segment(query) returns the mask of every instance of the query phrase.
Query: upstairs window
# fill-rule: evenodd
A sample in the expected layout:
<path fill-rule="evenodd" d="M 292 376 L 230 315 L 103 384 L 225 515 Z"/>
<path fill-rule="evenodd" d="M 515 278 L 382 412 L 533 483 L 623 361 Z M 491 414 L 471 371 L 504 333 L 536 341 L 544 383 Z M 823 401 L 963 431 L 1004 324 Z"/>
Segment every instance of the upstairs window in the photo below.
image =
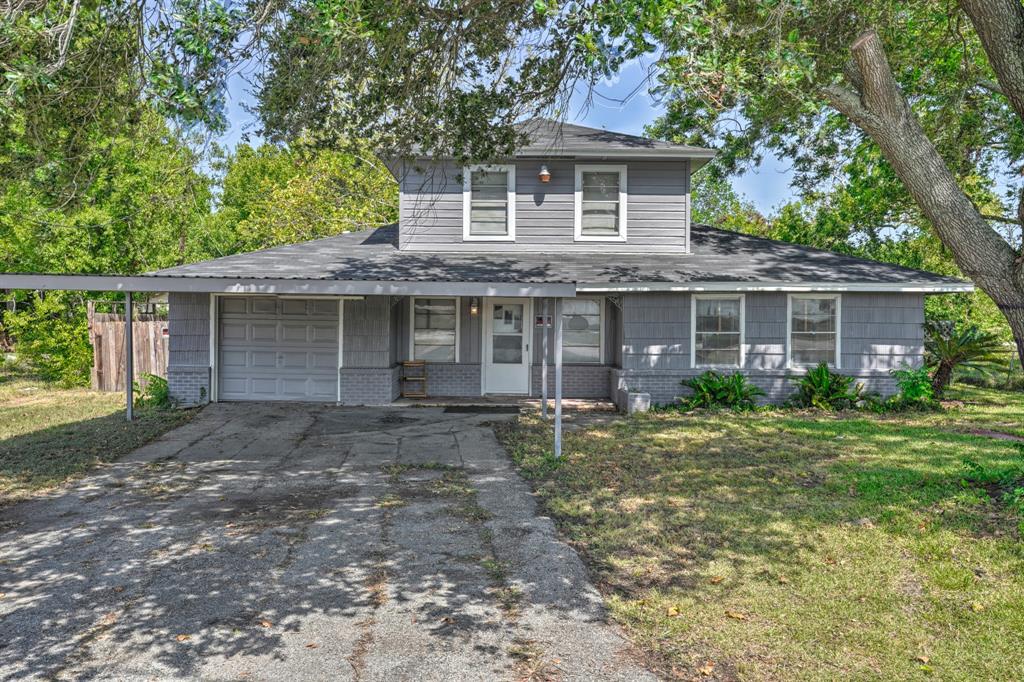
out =
<path fill-rule="evenodd" d="M 742 365 L 744 327 L 744 297 L 735 295 L 693 295 L 692 311 L 691 366 L 696 367 L 738 367 Z"/>
<path fill-rule="evenodd" d="M 573 298 L 563 300 L 563 361 L 570 363 L 600 363 L 602 356 L 602 299 Z"/>
<path fill-rule="evenodd" d="M 413 329 L 411 355 L 413 360 L 422 360 L 434 362 L 458 362 L 457 341 L 459 325 L 458 316 L 458 298 L 414 298 L 412 302 Z"/>
<path fill-rule="evenodd" d="M 575 240 L 580 241 L 626 241 L 626 165 L 577 165 L 575 173 Z"/>
<path fill-rule="evenodd" d="M 839 368 L 840 348 L 840 297 L 836 295 L 794 295 L 789 296 L 789 365 L 797 367 L 815 366 L 823 362 L 833 367 Z"/>
<path fill-rule="evenodd" d="M 492 241 L 513 241 L 515 236 L 515 167 L 511 165 L 477 165 L 466 167 L 463 172 L 464 214 L 463 240 Z"/>

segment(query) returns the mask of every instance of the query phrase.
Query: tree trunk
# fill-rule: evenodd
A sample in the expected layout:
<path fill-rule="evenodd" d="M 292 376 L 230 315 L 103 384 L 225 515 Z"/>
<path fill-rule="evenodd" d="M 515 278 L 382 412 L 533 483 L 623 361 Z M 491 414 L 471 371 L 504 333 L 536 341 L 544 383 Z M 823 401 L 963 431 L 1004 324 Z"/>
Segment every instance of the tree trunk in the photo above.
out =
<path fill-rule="evenodd" d="M 953 366 L 942 360 L 936 369 L 932 379 L 932 387 L 935 399 L 941 399 L 945 390 L 950 384 L 952 377 Z"/>
<path fill-rule="evenodd" d="M 852 58 L 844 73 L 854 90 L 838 85 L 827 86 L 823 92 L 831 104 L 864 131 L 877 145 L 935 230 L 940 240 L 952 253 L 960 269 L 994 300 L 1009 322 L 1022 362 L 1024 362 L 1024 262 L 1007 241 L 989 225 L 962 190 L 924 131 L 894 79 L 880 39 L 873 30 L 861 35 L 851 46 Z M 986 0 L 963 0 L 980 3 Z"/>

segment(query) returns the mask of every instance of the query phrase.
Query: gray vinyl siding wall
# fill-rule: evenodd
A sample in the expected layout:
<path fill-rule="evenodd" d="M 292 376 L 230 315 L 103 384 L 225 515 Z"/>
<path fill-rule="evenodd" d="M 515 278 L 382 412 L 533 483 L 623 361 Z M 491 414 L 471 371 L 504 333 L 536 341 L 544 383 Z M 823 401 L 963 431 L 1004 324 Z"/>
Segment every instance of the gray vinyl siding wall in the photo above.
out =
<path fill-rule="evenodd" d="M 516 242 L 463 241 L 463 194 L 462 167 L 450 162 L 434 164 L 424 161 L 422 167 L 408 165 L 402 170 L 399 247 L 404 250 L 517 252 L 574 251 L 602 250 L 607 252 L 685 250 L 689 216 L 689 161 L 622 161 L 627 167 L 627 242 L 574 242 L 574 219 L 575 162 L 563 160 L 545 162 L 540 159 L 516 162 Z M 540 183 L 536 175 L 542 162 L 546 164 L 552 176 L 549 184 Z"/>
<path fill-rule="evenodd" d="M 191 406 L 206 403 L 210 397 L 211 370 L 210 365 L 210 295 L 203 293 L 169 293 L 169 350 L 167 376 L 169 393 L 172 400 L 183 406 Z"/>
<path fill-rule="evenodd" d="M 392 366 L 391 333 L 391 316 L 390 299 L 386 296 L 374 296 L 359 300 L 344 300 L 342 368 L 385 368 Z"/>
<path fill-rule="evenodd" d="M 685 292 L 623 295 L 622 356 L 621 370 L 613 379 L 613 393 L 624 385 L 630 389 L 651 393 L 655 402 L 669 402 L 686 391 L 678 383 L 705 370 L 690 365 L 691 322 L 691 295 Z M 841 295 L 840 372 L 860 378 L 869 390 L 890 393 L 896 389 L 889 372 L 904 365 L 919 366 L 923 359 L 924 298 L 922 294 L 900 293 L 846 293 Z M 787 293 L 746 293 L 745 298 L 745 358 L 742 371 L 767 392 L 769 400 L 781 400 L 793 389 L 788 377 L 795 376 L 803 370 L 787 368 Z"/>

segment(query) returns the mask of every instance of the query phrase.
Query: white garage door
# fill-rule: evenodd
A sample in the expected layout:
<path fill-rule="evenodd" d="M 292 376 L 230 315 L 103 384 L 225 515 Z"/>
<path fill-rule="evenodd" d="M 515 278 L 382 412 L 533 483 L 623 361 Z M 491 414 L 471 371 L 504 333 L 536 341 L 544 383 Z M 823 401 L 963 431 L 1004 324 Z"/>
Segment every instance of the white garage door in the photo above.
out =
<path fill-rule="evenodd" d="M 219 299 L 218 360 L 218 399 L 227 401 L 262 400 L 331 401 L 337 400 L 338 360 L 339 304 L 338 300 L 298 299 L 283 299 L 268 297 L 224 297 Z"/>

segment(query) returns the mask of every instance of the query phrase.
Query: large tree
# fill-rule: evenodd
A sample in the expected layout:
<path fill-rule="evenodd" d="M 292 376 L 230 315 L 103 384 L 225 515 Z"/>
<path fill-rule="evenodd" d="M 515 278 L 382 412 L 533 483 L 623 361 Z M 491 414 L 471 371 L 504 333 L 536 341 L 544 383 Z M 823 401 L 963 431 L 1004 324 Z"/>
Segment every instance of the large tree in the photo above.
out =
<path fill-rule="evenodd" d="M 94 108 L 105 106 L 104 88 L 127 100 L 147 101 L 182 120 L 218 124 L 224 76 L 237 66 L 257 60 L 254 79 L 264 134 L 273 141 L 312 137 L 325 143 L 368 138 L 388 155 L 445 150 L 467 158 L 490 158 L 508 151 L 517 141 L 511 125 L 517 118 L 541 112 L 564 114 L 568 94 L 636 58 L 652 62 L 653 90 L 668 103 L 668 115 L 658 127 L 666 137 L 719 144 L 723 173 L 744 169 L 768 150 L 792 160 L 803 193 L 850 179 L 836 176 L 866 138 L 881 151 L 880 162 L 898 179 L 902 197 L 887 214 L 899 226 L 927 220 L 962 271 L 990 295 L 1007 319 L 1024 358 L 1024 267 L 1018 230 L 1024 211 L 999 197 L 1000 187 L 1018 188 L 1024 155 L 1024 4 L 1019 0 L 600 0 L 560 3 L 556 0 L 502 0 L 485 4 L 468 0 L 251 0 L 236 7 L 216 0 L 93 0 L 92 4 L 18 0 L 0 40 L 0 61 L 11 97 L 0 110 L 4 132 L 43 131 L 65 145 Z"/>

